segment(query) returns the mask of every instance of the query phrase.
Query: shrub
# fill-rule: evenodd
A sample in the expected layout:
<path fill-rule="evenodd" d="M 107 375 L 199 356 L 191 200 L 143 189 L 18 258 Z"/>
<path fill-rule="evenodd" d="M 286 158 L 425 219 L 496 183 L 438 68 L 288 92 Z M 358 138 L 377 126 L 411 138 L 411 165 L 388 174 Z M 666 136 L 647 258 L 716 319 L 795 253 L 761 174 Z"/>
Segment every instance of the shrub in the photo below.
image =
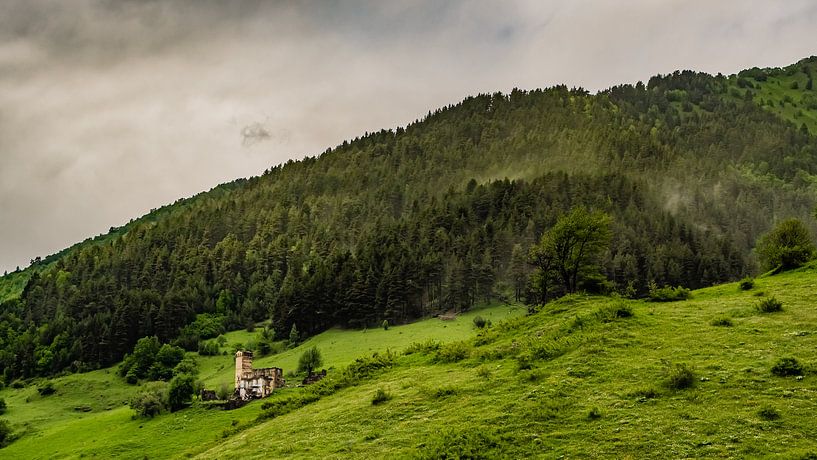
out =
<path fill-rule="evenodd" d="M 13 434 L 10 423 L 6 420 L 0 420 L 0 447 L 3 447 L 9 444 L 13 439 Z"/>
<path fill-rule="evenodd" d="M 758 416 L 762 419 L 768 421 L 772 421 L 780 419 L 781 417 L 778 411 L 771 407 L 767 406 L 758 410 Z"/>
<path fill-rule="evenodd" d="M 610 322 L 616 319 L 622 319 L 634 316 L 634 312 L 631 306 L 623 302 L 603 307 L 596 312 L 596 317 L 603 322 Z"/>
<path fill-rule="evenodd" d="M 136 411 L 136 416 L 151 418 L 167 410 L 167 385 L 164 383 L 155 383 L 145 387 L 145 389 L 132 398 L 129 402 L 129 406 Z"/>
<path fill-rule="evenodd" d="M 199 342 L 198 347 L 198 354 L 202 356 L 214 356 L 219 354 L 220 350 L 218 342 L 214 340 Z"/>
<path fill-rule="evenodd" d="M 676 287 L 666 286 L 659 288 L 654 283 L 650 283 L 649 295 L 650 301 L 661 302 L 667 302 L 685 300 L 691 297 L 691 291 L 688 289 L 680 286 Z"/>
<path fill-rule="evenodd" d="M 216 393 L 218 399 L 221 400 L 228 400 L 233 393 L 233 391 L 229 388 L 227 384 L 221 384 Z"/>
<path fill-rule="evenodd" d="M 450 396 L 456 395 L 458 391 L 456 387 L 452 386 L 445 386 L 435 389 L 432 393 L 433 398 L 444 398 Z"/>
<path fill-rule="evenodd" d="M 381 325 L 384 330 L 388 330 L 389 328 L 389 324 L 388 320 L 384 320 Z"/>
<path fill-rule="evenodd" d="M 508 455 L 501 451 L 499 441 L 491 434 L 483 430 L 460 430 L 449 428 L 443 428 L 441 433 L 433 437 L 425 445 L 421 445 L 421 449 L 418 453 L 418 459 L 481 459 L 500 458 Z"/>
<path fill-rule="evenodd" d="M 178 374 L 170 382 L 168 392 L 167 402 L 171 411 L 176 411 L 188 405 L 192 401 L 192 397 L 195 392 L 195 377 L 189 374 Z"/>
<path fill-rule="evenodd" d="M 444 363 L 451 363 L 460 361 L 466 358 L 470 355 L 470 348 L 466 343 L 459 341 L 461 342 L 455 342 L 442 346 L 437 352 L 436 357 L 436 361 Z"/>
<path fill-rule="evenodd" d="M 739 283 L 739 286 L 740 290 L 751 290 L 754 286 L 754 279 L 750 277 L 746 277 L 742 279 L 741 279 Z"/>
<path fill-rule="evenodd" d="M 659 395 L 659 391 L 652 387 L 646 387 L 635 391 L 629 394 L 630 397 L 634 397 L 640 402 L 644 402 L 650 399 L 656 399 Z"/>
<path fill-rule="evenodd" d="M 0 398 L 0 415 L 4 414 L 6 412 L 7 408 L 7 404 L 4 398 Z"/>
<path fill-rule="evenodd" d="M 730 318 L 722 317 L 721 318 L 717 318 L 713 320 L 712 319 L 711 325 L 721 327 L 732 327 L 733 323 Z"/>
<path fill-rule="evenodd" d="M 473 319 L 473 323 L 476 328 L 481 329 L 485 328 L 487 324 L 486 320 L 482 317 L 478 315 L 478 316 L 474 317 Z"/>
<path fill-rule="evenodd" d="M 54 387 L 52 382 L 48 381 L 43 384 L 39 386 L 38 386 L 37 390 L 40 395 L 42 396 L 46 396 L 54 394 L 57 391 Z"/>
<path fill-rule="evenodd" d="M 409 345 L 403 352 L 404 355 L 410 355 L 415 353 L 424 354 L 428 354 L 438 351 L 441 347 L 441 343 L 432 339 L 429 339 L 424 342 L 414 342 Z"/>
<path fill-rule="evenodd" d="M 758 310 L 763 313 L 768 313 L 779 312 L 783 310 L 782 306 L 782 302 L 778 301 L 774 296 L 762 300 L 757 306 Z"/>
<path fill-rule="evenodd" d="M 601 418 L 602 414 L 599 408 L 598 407 L 594 407 L 588 412 L 587 419 L 590 420 L 597 420 Z"/>
<path fill-rule="evenodd" d="M 372 398 L 372 405 L 378 405 L 386 402 L 391 399 L 392 399 L 392 395 L 387 392 L 381 388 L 378 388 L 375 392 Z"/>
<path fill-rule="evenodd" d="M 491 371 L 485 366 L 480 366 L 476 371 L 477 376 L 478 376 L 484 379 L 489 379 L 491 376 Z"/>
<path fill-rule="evenodd" d="M 667 386 L 671 389 L 676 390 L 680 390 L 692 387 L 695 382 L 695 376 L 693 371 L 684 363 L 672 365 L 667 372 Z"/>
<path fill-rule="evenodd" d="M 197 361 L 192 357 L 184 357 L 173 369 L 173 375 L 183 374 L 198 375 L 199 370 Z"/>
<path fill-rule="evenodd" d="M 796 376 L 803 375 L 804 369 L 802 365 L 794 357 L 785 357 L 778 360 L 771 369 L 772 374 L 782 377 L 789 376 Z"/>

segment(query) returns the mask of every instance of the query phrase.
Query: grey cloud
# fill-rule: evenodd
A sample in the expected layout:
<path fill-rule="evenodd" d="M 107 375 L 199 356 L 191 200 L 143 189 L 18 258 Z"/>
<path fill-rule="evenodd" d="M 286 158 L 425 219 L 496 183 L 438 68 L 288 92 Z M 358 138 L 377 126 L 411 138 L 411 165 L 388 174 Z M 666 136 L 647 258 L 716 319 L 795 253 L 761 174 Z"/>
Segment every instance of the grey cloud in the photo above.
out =
<path fill-rule="evenodd" d="M 470 94 L 565 83 L 595 90 L 681 68 L 730 73 L 749 66 L 786 65 L 813 52 L 814 2 L 802 0 L 782 2 L 651 1 L 616 2 L 600 0 L 546 1 L 329 1 L 325 2 L 180 0 L 172 1 L 52 0 L 9 0 L 0 2 L 0 270 L 21 265 L 124 222 L 153 208 L 235 178 L 253 175 L 288 159 L 313 155 L 361 133 L 406 124 L 437 107 L 456 102 Z"/>

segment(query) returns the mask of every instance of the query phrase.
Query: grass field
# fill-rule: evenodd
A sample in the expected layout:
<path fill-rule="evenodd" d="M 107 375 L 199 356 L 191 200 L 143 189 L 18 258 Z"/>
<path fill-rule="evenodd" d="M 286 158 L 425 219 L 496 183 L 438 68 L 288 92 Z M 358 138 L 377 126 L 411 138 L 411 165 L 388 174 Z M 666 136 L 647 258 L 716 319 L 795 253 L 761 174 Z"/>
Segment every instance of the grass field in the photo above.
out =
<path fill-rule="evenodd" d="M 59 391 L 59 407 L 49 408 L 33 389 L 2 391 L 11 407 L 7 418 L 27 417 L 32 422 L 16 424 L 29 432 L 0 453 L 4 458 L 119 457 L 132 458 L 439 458 L 443 456 L 527 458 L 589 457 L 602 458 L 813 458 L 817 453 L 817 305 L 812 297 L 817 285 L 817 266 L 813 264 L 797 271 L 757 280 L 753 289 L 741 292 L 736 283 L 695 291 L 692 300 L 660 304 L 601 297 L 574 296 L 553 302 L 534 315 L 524 316 L 520 308 L 495 307 L 472 313 L 453 322 L 430 320 L 385 330 L 330 331 L 279 355 L 258 359 L 258 365 L 277 365 L 290 369 L 304 347 L 319 346 L 331 371 L 326 386 L 340 375 L 343 366 L 378 349 L 406 350 L 409 344 L 437 338 L 450 341 L 440 346 L 412 347 L 386 368 L 322 395 L 313 403 L 276 413 L 265 412 L 258 401 L 236 411 L 215 411 L 196 407 L 150 420 L 132 419 L 132 411 L 119 403 L 131 389 L 117 380 L 110 381 L 113 397 L 102 390 L 112 375 L 103 371 L 58 379 L 58 389 L 75 381 L 77 394 Z M 211 385 L 230 378 L 233 363 L 229 355 L 202 359 L 202 377 Z M 775 376 L 770 369 L 783 357 L 793 357 L 805 366 L 800 376 Z M 756 306 L 772 296 L 783 302 L 782 312 L 761 313 Z M 294 387 L 277 392 L 269 401 L 283 401 L 312 390 Z M 477 334 L 470 318 L 476 314 L 491 318 L 495 325 Z M 69 407 L 82 399 L 96 403 L 91 413 L 76 413 Z M 244 331 L 229 334 L 228 342 L 251 340 L 252 335 Z M 381 404 L 372 404 L 379 389 L 387 395 Z"/>
<path fill-rule="evenodd" d="M 9 420 L 21 438 L 0 451 L 0 458 L 70 458 L 85 457 L 166 458 L 201 449 L 204 440 L 211 443 L 220 440 L 223 431 L 251 423 L 261 411 L 259 402 L 234 411 L 223 411 L 192 408 L 172 414 L 165 414 L 152 420 L 132 419 L 133 411 L 127 407 L 127 401 L 139 390 L 138 386 L 127 385 L 112 368 L 53 379 L 57 394 L 43 397 L 38 394 L 35 383 L 23 389 L 8 388 L 0 391 L 0 397 L 5 398 L 10 410 L 1 418 Z M 410 324 L 366 331 L 330 330 L 282 353 L 257 359 L 255 367 L 276 366 L 289 370 L 296 368 L 298 358 L 306 347 L 317 346 L 323 354 L 325 366 L 330 369 L 341 367 L 359 357 L 388 349 L 401 350 L 411 343 L 433 339 L 443 342 L 465 339 L 474 334 L 473 316 L 480 315 L 495 322 L 524 314 L 525 308 L 517 306 L 495 305 L 468 312 L 451 321 L 430 319 Z M 222 383 L 232 385 L 234 366 L 232 354 L 209 357 L 198 357 L 200 376 L 208 388 L 217 388 Z M 226 351 L 238 343 L 246 344 L 258 334 L 244 331 L 227 333 Z"/>
<path fill-rule="evenodd" d="M 457 363 L 435 364 L 432 356 L 408 355 L 391 371 L 372 382 L 337 393 L 303 409 L 257 425 L 202 453 L 200 458 L 262 458 L 303 457 L 334 458 L 437 457 L 442 453 L 515 458 L 544 457 L 651 458 L 730 457 L 813 458 L 817 453 L 817 381 L 814 352 L 817 347 L 817 307 L 810 296 L 817 284 L 817 271 L 812 267 L 797 272 L 759 280 L 755 288 L 742 293 L 735 283 L 699 291 L 691 301 L 657 304 L 598 298 L 576 298 L 554 303 L 536 315 L 517 320 L 469 345 L 470 357 Z M 770 370 L 778 359 L 787 356 L 798 358 L 807 368 L 803 378 L 773 376 Z M 674 389 L 667 384 L 672 368 L 683 362 L 694 374 L 690 388 Z M 783 312 L 762 314 L 754 306 L 771 294 L 784 303 Z M 379 387 L 392 394 L 391 401 L 374 406 L 371 397 Z M 603 314 L 628 305 L 635 315 L 627 319 Z M 733 326 L 714 326 L 716 319 L 729 319 Z"/>

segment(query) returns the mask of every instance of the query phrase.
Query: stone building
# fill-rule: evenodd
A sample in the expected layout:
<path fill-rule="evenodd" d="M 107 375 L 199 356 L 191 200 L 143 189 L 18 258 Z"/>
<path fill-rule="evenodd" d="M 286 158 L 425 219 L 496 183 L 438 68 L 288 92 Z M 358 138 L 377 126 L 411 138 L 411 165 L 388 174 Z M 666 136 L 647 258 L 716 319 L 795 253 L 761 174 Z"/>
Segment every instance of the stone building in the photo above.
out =
<path fill-rule="evenodd" d="M 276 388 L 282 388 L 285 384 L 282 368 L 267 368 L 253 369 L 252 363 L 253 355 L 251 351 L 238 351 L 235 356 L 235 392 L 239 399 L 245 400 L 268 397 Z"/>

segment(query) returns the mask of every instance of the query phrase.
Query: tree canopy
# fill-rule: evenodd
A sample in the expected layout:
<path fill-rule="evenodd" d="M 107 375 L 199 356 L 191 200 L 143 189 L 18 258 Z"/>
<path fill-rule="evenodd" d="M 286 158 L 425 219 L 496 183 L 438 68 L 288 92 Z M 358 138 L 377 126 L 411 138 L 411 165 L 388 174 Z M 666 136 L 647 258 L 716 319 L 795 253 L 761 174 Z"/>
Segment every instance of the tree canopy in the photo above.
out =
<path fill-rule="evenodd" d="M 815 246 L 811 238 L 809 230 L 801 220 L 792 218 L 779 222 L 774 228 L 759 239 L 756 249 L 765 270 L 787 270 L 799 267 L 814 257 L 815 253 Z"/>

